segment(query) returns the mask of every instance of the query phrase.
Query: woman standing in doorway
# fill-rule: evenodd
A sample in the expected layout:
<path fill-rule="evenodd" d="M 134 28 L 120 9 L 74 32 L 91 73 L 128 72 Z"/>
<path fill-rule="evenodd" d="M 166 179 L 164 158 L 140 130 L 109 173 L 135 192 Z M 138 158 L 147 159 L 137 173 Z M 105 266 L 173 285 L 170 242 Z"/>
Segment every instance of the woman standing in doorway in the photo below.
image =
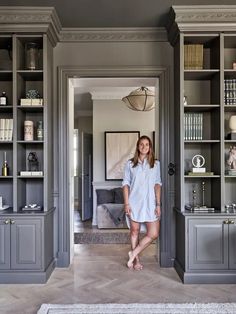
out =
<path fill-rule="evenodd" d="M 161 210 L 161 191 L 160 162 L 155 160 L 152 143 L 149 137 L 144 135 L 139 138 L 136 145 L 136 150 L 133 158 L 126 163 L 122 185 L 123 186 L 124 204 L 124 209 L 127 216 L 130 227 L 131 249 L 128 254 L 129 259 L 127 265 L 129 269 L 141 270 L 143 266 L 140 262 L 138 255 L 156 239 L 159 235 Z M 142 222 L 146 225 L 146 234 L 144 238 L 139 241 L 139 235 Z"/>

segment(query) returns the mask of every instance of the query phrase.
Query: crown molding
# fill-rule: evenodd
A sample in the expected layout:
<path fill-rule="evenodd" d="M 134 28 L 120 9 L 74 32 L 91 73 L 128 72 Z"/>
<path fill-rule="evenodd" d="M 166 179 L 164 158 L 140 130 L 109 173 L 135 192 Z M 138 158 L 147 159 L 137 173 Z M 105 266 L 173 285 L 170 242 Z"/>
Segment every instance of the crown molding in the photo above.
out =
<path fill-rule="evenodd" d="M 46 33 L 54 46 L 59 40 L 59 35 L 61 28 L 61 24 L 54 7 L 39 7 L 9 6 L 0 6 L 0 32 L 13 33 Z"/>
<path fill-rule="evenodd" d="M 63 42 L 128 42 L 126 41 L 133 42 L 155 42 L 166 41 L 168 40 L 167 36 L 167 32 L 165 28 L 62 28 L 60 35 L 60 41 Z"/>
<path fill-rule="evenodd" d="M 188 6 L 172 6 L 169 13 L 169 17 L 167 25 L 168 35 L 169 41 L 174 44 L 178 35 L 178 32 L 191 32 L 198 31 L 196 32 L 207 31 L 220 32 L 227 31 L 236 32 L 236 5 L 217 5 L 219 6 L 211 5 L 190 5 Z"/>

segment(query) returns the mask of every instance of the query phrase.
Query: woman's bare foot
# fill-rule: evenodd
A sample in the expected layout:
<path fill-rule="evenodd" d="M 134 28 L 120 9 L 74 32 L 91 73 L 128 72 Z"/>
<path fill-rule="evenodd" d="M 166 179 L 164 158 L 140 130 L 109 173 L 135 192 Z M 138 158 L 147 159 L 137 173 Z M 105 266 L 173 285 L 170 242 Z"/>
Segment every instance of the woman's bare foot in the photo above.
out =
<path fill-rule="evenodd" d="M 143 269 L 143 265 L 141 264 L 139 259 L 136 258 L 133 263 L 133 267 L 135 271 L 136 270 L 139 271 Z"/>
<path fill-rule="evenodd" d="M 128 255 L 129 259 L 127 263 L 127 266 L 129 269 L 133 269 L 134 267 L 134 258 L 131 250 L 130 252 L 129 250 Z"/>

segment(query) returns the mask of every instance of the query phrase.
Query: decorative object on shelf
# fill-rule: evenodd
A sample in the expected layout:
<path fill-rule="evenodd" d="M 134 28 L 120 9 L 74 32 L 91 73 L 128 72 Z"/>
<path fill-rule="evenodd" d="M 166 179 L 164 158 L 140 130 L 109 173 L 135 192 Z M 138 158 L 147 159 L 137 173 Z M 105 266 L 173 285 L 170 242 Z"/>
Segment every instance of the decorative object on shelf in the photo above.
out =
<path fill-rule="evenodd" d="M 155 93 L 146 87 L 141 87 L 133 91 L 127 96 L 122 98 L 122 101 L 126 103 L 127 107 L 133 110 L 138 111 L 149 111 L 155 108 Z"/>
<path fill-rule="evenodd" d="M 186 106 L 188 105 L 187 101 L 187 97 L 188 96 L 184 95 L 183 100 L 183 105 Z"/>
<path fill-rule="evenodd" d="M 20 103 L 21 106 L 42 106 L 43 104 L 43 100 L 41 97 L 40 99 L 40 95 L 38 91 L 39 90 L 33 89 L 29 90 L 28 90 L 26 94 L 26 98 L 21 98 Z"/>
<path fill-rule="evenodd" d="M 34 128 L 33 121 L 27 120 L 25 120 L 24 123 L 24 140 L 27 141 L 33 141 L 34 135 Z"/>
<path fill-rule="evenodd" d="M 36 204 L 30 204 L 26 205 L 22 208 L 23 212 L 25 210 L 36 211 L 40 211 L 42 209 L 40 205 Z"/>
<path fill-rule="evenodd" d="M 36 134 L 37 136 L 37 140 L 42 141 L 43 141 L 43 121 L 38 121 L 37 124 L 37 129 Z"/>
<path fill-rule="evenodd" d="M 29 89 L 31 90 L 28 90 L 26 94 L 26 98 L 31 99 L 36 99 L 40 98 L 40 94 L 39 94 L 38 90 L 34 89 Z"/>
<path fill-rule="evenodd" d="M 228 159 L 227 160 L 227 165 L 231 166 L 230 167 L 229 171 L 228 169 L 228 174 L 233 176 L 236 175 L 236 146 L 230 146 Z"/>
<path fill-rule="evenodd" d="M 236 70 L 236 62 L 233 62 L 233 70 Z"/>
<path fill-rule="evenodd" d="M 9 208 L 9 205 L 3 205 L 3 198 L 4 197 L 0 196 L 0 211 L 4 210 Z"/>
<path fill-rule="evenodd" d="M 31 42 L 29 42 L 25 44 L 25 61 L 26 69 L 30 70 L 34 70 L 38 69 L 39 61 L 39 47 L 37 43 Z"/>
<path fill-rule="evenodd" d="M 185 209 L 187 210 L 199 212 L 214 212 L 216 208 L 208 207 L 205 205 L 205 191 L 206 193 L 205 183 L 203 180 L 201 184 L 202 198 L 202 203 L 203 204 L 199 205 L 196 204 L 197 194 L 195 187 L 193 188 L 192 193 L 192 197 L 193 201 L 192 205 L 185 205 Z"/>
<path fill-rule="evenodd" d="M 192 168 L 192 172 L 195 173 L 205 173 L 207 168 L 203 167 L 205 163 L 205 158 L 201 155 L 197 154 L 199 155 L 194 155 L 192 159 L 192 164 L 194 167 Z"/>
<path fill-rule="evenodd" d="M 28 170 L 31 171 L 39 171 L 39 163 L 38 158 L 36 152 L 30 152 L 27 159 L 28 159 Z"/>
<path fill-rule="evenodd" d="M 232 115 L 229 120 L 229 127 L 231 131 L 230 134 L 230 139 L 232 140 L 236 140 L 236 115 Z"/>
<path fill-rule="evenodd" d="M 0 105 L 3 106 L 7 105 L 7 98 L 6 93 L 7 92 L 3 91 L 1 96 L 0 97 Z"/>
<path fill-rule="evenodd" d="M 234 203 L 230 204 L 226 204 L 225 207 L 225 212 L 228 213 L 236 213 L 236 204 Z"/>
<path fill-rule="evenodd" d="M 2 176 L 8 176 L 9 174 L 9 167 L 7 162 L 6 153 L 5 151 L 4 153 L 4 160 L 2 168 Z"/>

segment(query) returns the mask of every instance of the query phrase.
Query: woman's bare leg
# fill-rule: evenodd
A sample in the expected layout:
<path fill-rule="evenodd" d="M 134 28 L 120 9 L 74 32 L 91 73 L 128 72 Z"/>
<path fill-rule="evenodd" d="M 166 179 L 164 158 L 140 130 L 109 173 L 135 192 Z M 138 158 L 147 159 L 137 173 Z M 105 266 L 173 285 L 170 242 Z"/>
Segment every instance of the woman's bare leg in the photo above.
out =
<path fill-rule="evenodd" d="M 133 267 L 134 259 L 135 261 L 136 256 L 140 253 L 147 247 L 151 244 L 153 240 L 157 239 L 158 235 L 159 236 L 160 223 L 157 219 L 157 221 L 151 222 L 147 222 L 146 225 L 147 229 L 147 233 L 146 235 L 139 243 L 136 247 L 136 248 L 129 252 L 129 260 L 127 264 L 128 267 L 131 268 Z"/>
<path fill-rule="evenodd" d="M 140 223 L 133 221 L 130 218 L 130 233 L 131 247 L 132 251 L 137 247 L 139 240 L 140 227 Z M 133 268 L 136 270 L 140 270 L 144 267 L 143 266 L 140 262 L 138 255 L 137 255 L 133 262 Z"/>

